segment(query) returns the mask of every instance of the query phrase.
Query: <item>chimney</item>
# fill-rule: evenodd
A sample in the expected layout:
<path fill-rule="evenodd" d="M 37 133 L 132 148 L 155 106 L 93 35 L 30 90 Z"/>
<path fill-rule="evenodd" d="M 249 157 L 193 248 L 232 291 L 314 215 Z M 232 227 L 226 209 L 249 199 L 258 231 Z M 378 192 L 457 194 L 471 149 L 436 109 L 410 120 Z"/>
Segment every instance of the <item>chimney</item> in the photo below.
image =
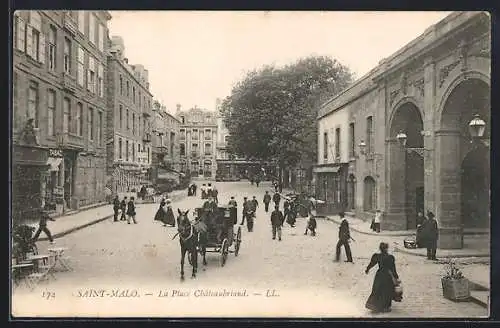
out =
<path fill-rule="evenodd" d="M 181 111 L 181 104 L 176 104 L 176 111 L 179 112 Z"/>

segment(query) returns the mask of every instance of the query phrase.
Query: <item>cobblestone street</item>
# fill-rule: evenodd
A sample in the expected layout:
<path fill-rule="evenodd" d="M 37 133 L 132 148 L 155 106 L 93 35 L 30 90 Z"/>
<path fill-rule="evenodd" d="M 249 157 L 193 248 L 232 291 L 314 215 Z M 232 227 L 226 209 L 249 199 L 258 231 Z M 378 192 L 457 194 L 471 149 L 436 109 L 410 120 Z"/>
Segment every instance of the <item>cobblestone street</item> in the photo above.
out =
<path fill-rule="evenodd" d="M 355 241 L 351 244 L 355 263 L 333 262 L 338 225 L 330 221 L 319 220 L 317 237 L 304 236 L 305 219 L 299 219 L 297 226 L 292 228 L 285 224 L 282 241 L 272 240 L 269 214 L 265 213 L 262 198 L 265 190 L 271 190 L 268 182 L 258 188 L 244 181 L 218 184 L 220 203 L 226 203 L 233 194 L 238 202 L 238 215 L 241 215 L 242 197 L 255 195 L 260 202 L 254 232 L 250 233 L 242 226 L 242 244 L 238 258 L 231 253 L 224 268 L 219 265 L 219 254 L 207 253 L 208 265 L 204 268 L 200 259 L 197 279 L 190 280 L 191 268 L 186 259 L 186 281 L 180 282 L 180 250 L 178 238 L 171 240 L 178 229 L 163 226 L 152 220 L 159 204 L 138 204 L 138 225 L 107 220 L 58 239 L 57 246 L 67 247 L 74 271 L 57 273 L 57 279 L 41 284 L 32 292 L 22 287 L 13 291 L 13 315 L 88 316 L 233 316 L 334 317 L 372 317 L 363 306 L 369 294 L 376 267 L 366 276 L 364 271 L 372 253 L 376 251 L 379 243 L 384 240 L 391 244 L 402 237 L 370 236 L 352 232 Z M 392 312 L 375 317 L 471 317 L 488 316 L 487 310 L 472 303 L 454 303 L 443 298 L 440 279 L 444 267 L 417 256 L 395 253 L 397 270 L 403 282 L 404 294 L 403 303 L 393 303 Z M 199 290 L 246 290 L 246 297 L 199 297 Z M 128 296 L 138 293 L 137 297 L 87 297 L 90 289 L 128 290 Z M 199 197 L 188 197 L 174 203 L 174 209 L 191 209 L 202 204 Z M 48 242 L 38 242 L 41 254 L 49 247 Z"/>

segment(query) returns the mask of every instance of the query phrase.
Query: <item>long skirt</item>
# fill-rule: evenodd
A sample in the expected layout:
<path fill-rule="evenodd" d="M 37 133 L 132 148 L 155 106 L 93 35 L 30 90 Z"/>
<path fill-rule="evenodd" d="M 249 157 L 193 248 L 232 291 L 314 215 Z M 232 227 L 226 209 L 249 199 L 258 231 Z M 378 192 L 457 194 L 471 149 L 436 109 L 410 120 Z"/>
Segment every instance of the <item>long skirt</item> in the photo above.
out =
<path fill-rule="evenodd" d="M 175 226 L 175 217 L 172 209 L 170 208 L 168 208 L 166 212 L 166 214 L 164 218 L 164 224 L 172 225 Z"/>
<path fill-rule="evenodd" d="M 159 221 L 164 222 L 165 220 L 166 214 L 163 209 L 164 208 L 159 208 L 156 213 L 154 219 L 155 221 Z"/>
<path fill-rule="evenodd" d="M 379 269 L 376 273 L 373 284 L 371 293 L 365 305 L 367 309 L 377 312 L 379 312 L 390 309 L 392 301 L 394 294 L 394 284 L 390 275 L 387 271 Z"/>

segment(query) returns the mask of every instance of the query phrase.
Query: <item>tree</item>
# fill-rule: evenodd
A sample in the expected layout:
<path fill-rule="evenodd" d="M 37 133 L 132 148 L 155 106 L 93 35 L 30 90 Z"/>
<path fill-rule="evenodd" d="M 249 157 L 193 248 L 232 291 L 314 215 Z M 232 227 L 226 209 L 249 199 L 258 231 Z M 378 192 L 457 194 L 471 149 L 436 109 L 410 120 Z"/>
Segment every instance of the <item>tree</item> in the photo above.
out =
<path fill-rule="evenodd" d="M 316 158 L 317 150 L 317 127 L 316 120 L 319 107 L 329 98 L 346 88 L 353 80 L 353 75 L 349 68 L 328 57 L 319 56 L 303 58 L 292 64 L 283 67 L 265 66 L 259 70 L 249 71 L 246 76 L 233 87 L 231 94 L 223 100 L 220 111 L 224 121 L 232 137 L 231 151 L 238 155 L 261 160 L 272 160 L 277 162 L 280 168 L 280 181 L 283 168 L 287 166 L 294 166 L 304 158 Z"/>

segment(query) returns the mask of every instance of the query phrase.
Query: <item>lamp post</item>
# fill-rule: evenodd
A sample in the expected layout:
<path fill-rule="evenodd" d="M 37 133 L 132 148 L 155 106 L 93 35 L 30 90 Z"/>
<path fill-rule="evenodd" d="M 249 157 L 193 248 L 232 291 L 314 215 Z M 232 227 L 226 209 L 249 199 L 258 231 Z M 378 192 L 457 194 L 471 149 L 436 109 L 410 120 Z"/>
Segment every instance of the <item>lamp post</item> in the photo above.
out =
<path fill-rule="evenodd" d="M 485 121 L 480 118 L 479 114 L 475 114 L 472 120 L 470 121 L 468 125 L 469 129 L 469 132 L 472 138 L 472 142 L 481 142 L 487 147 L 491 146 L 490 145 L 488 140 L 483 139 L 484 133 L 486 129 L 486 125 Z"/>
<path fill-rule="evenodd" d="M 403 130 L 399 130 L 401 131 L 396 135 L 396 139 L 397 139 L 401 147 L 405 149 L 408 154 L 413 152 L 421 157 L 425 156 L 424 155 L 424 150 L 426 150 L 422 147 L 407 147 L 407 139 L 408 139 L 406 134 Z M 421 131 L 421 134 L 424 135 L 424 131 Z"/>

